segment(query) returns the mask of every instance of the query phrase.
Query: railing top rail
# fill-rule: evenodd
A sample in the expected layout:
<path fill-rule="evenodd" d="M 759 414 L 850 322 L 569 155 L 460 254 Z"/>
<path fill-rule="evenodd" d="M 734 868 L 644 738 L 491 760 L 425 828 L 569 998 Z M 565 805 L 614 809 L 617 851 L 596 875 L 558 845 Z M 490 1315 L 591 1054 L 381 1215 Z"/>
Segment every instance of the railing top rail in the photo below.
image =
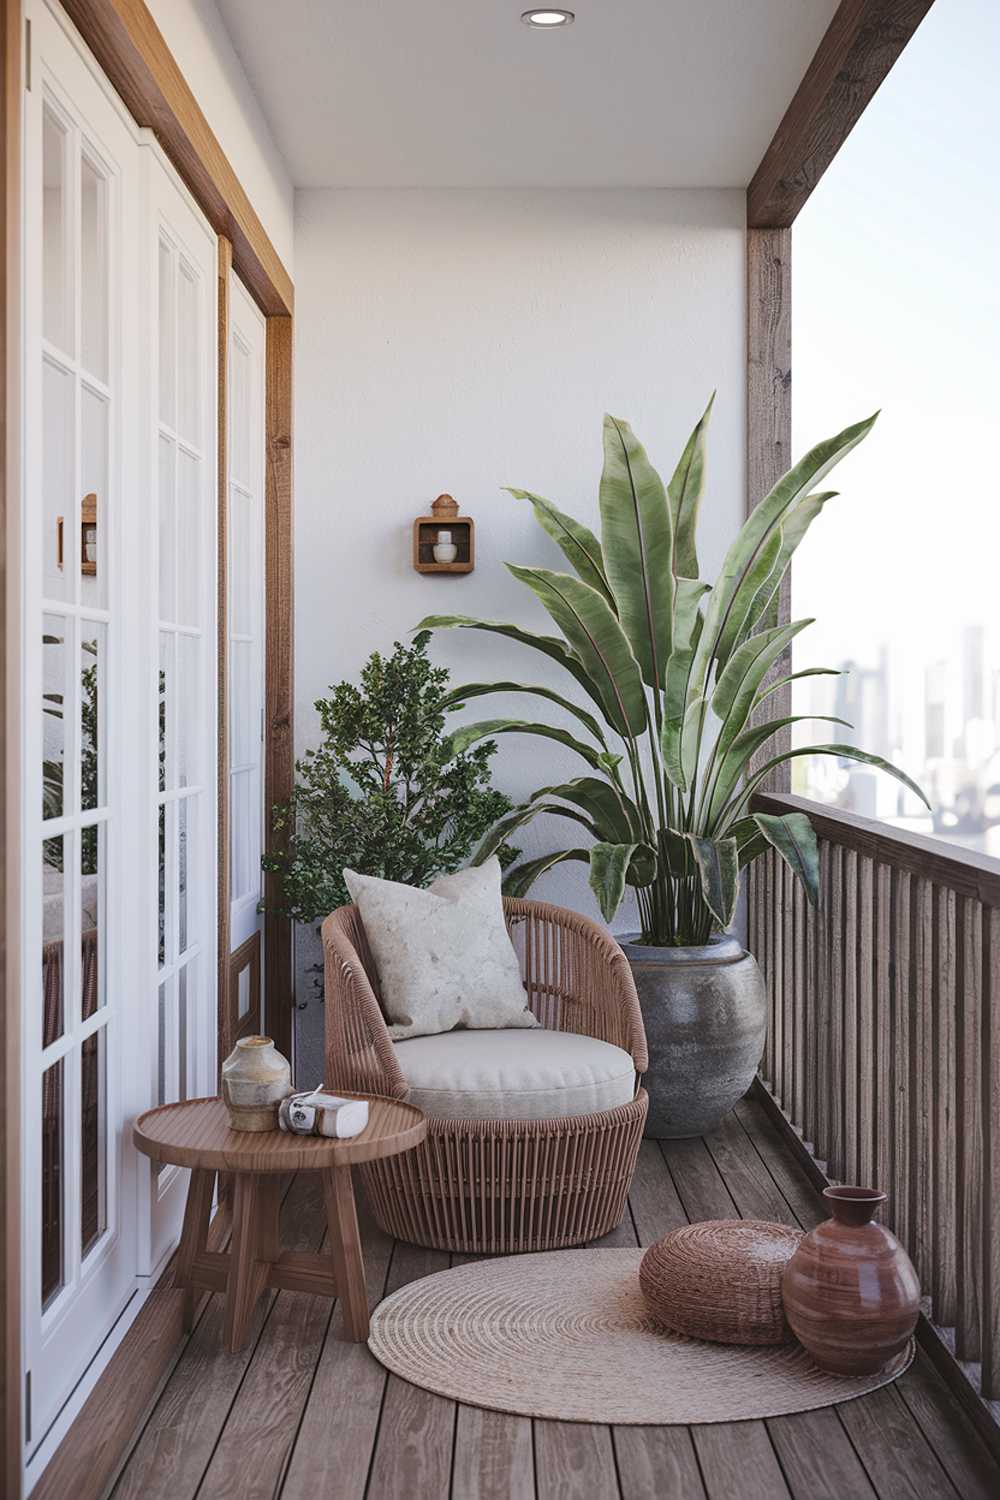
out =
<path fill-rule="evenodd" d="M 971 850 L 963 850 L 932 837 L 899 829 L 878 821 L 794 795 L 763 793 L 753 799 L 754 810 L 776 813 L 800 811 L 808 815 L 818 836 L 894 867 L 907 870 L 993 907 L 1000 907 L 1000 860 Z"/>

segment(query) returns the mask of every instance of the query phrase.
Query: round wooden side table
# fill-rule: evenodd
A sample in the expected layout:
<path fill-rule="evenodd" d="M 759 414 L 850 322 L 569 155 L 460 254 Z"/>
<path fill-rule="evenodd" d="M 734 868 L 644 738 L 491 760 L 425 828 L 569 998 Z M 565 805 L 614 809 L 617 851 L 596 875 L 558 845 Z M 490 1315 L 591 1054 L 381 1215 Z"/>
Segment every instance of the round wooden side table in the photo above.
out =
<path fill-rule="evenodd" d="M 175 1274 L 175 1285 L 186 1289 L 185 1327 L 190 1328 L 201 1288 L 226 1294 L 224 1338 L 231 1353 L 242 1348 L 259 1295 L 270 1287 L 341 1298 L 346 1329 L 353 1341 L 364 1342 L 368 1333 L 368 1300 L 351 1173 L 352 1165 L 397 1155 L 419 1144 L 426 1135 L 426 1118 L 417 1107 L 381 1096 L 349 1094 L 369 1102 L 369 1122 L 362 1133 L 345 1141 L 276 1131 L 255 1133 L 231 1130 L 225 1105 L 220 1098 L 197 1099 L 158 1107 L 139 1116 L 132 1131 L 136 1148 L 155 1161 L 192 1169 Z M 310 1254 L 281 1251 L 279 1238 L 280 1174 L 319 1170 L 323 1175 L 330 1254 Z M 232 1242 L 227 1253 L 208 1250 L 207 1240 L 216 1172 L 233 1174 Z"/>

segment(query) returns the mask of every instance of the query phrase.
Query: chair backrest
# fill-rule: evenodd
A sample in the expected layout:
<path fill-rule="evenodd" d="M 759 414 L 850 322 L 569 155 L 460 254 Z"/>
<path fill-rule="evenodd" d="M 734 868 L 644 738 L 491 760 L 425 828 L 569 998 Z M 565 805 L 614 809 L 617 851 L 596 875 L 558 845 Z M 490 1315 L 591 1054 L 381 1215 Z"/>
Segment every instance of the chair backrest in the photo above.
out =
<path fill-rule="evenodd" d="M 377 969 L 370 948 L 359 909 L 353 903 L 337 909 L 332 918 L 340 929 L 341 933 L 358 958 L 380 1006 L 383 1006 Z"/>

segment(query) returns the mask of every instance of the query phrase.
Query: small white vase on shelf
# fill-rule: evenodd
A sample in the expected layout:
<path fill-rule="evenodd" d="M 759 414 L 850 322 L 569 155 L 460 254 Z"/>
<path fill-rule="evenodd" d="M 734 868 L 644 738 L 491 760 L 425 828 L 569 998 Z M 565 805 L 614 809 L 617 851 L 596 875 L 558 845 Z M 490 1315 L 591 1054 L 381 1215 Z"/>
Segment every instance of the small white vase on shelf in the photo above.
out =
<path fill-rule="evenodd" d="M 439 530 L 437 534 L 437 541 L 433 548 L 433 555 L 436 562 L 441 563 L 449 563 L 455 561 L 457 554 L 457 547 L 452 541 L 452 534 L 450 530 Z"/>
<path fill-rule="evenodd" d="M 278 1129 L 278 1106 L 291 1090 L 291 1071 L 289 1062 L 275 1047 L 270 1037 L 250 1036 L 238 1039 L 234 1050 L 222 1065 L 222 1097 L 228 1109 L 231 1127 L 236 1130 L 262 1132 Z"/>

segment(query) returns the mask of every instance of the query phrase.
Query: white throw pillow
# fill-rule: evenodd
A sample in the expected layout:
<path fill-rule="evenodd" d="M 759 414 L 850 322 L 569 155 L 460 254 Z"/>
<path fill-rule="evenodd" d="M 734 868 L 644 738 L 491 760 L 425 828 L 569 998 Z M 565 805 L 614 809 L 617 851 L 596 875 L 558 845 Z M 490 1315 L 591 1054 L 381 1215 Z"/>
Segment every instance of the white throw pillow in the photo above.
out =
<path fill-rule="evenodd" d="M 342 873 L 351 896 L 359 910 L 379 977 L 383 1004 L 390 1021 L 389 1031 L 394 1040 L 446 1032 L 458 1026 L 480 1029 L 535 1026 L 539 1024 L 528 1008 L 518 961 L 506 928 L 501 899 L 501 869 L 496 857 L 481 866 L 439 878 L 426 890 L 346 870 Z"/>

